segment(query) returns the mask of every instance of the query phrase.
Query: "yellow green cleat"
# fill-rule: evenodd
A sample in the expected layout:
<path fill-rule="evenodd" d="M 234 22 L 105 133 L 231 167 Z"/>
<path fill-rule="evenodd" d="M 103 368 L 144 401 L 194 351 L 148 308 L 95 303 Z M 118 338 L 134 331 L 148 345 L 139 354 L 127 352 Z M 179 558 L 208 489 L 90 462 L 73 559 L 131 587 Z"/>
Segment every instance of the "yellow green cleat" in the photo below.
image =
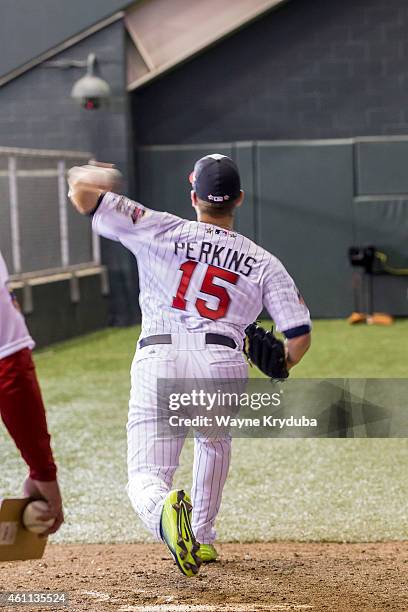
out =
<path fill-rule="evenodd" d="M 202 561 L 199 555 L 200 545 L 195 538 L 191 526 L 191 515 L 192 507 L 190 499 L 183 490 L 172 490 L 167 495 L 164 502 L 161 519 L 161 529 L 162 539 L 167 545 L 181 572 L 185 575 L 191 577 L 198 573 Z"/>
<path fill-rule="evenodd" d="M 217 550 L 215 548 L 212 544 L 201 544 L 199 549 L 198 554 L 203 563 L 207 563 L 212 562 L 216 560 L 218 556 Z"/>

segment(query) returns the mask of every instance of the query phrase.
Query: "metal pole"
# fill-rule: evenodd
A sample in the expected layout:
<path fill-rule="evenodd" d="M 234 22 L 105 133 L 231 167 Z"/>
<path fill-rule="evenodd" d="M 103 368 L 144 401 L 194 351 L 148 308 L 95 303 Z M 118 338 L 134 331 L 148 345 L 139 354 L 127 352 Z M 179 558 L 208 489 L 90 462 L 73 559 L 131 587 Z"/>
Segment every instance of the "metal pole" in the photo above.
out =
<path fill-rule="evenodd" d="M 100 239 L 99 235 L 94 232 L 92 232 L 92 254 L 93 262 L 98 265 L 100 265 L 101 261 L 101 256 Z"/>
<path fill-rule="evenodd" d="M 15 157 L 9 157 L 8 161 L 9 183 L 10 213 L 11 239 L 13 266 L 13 270 L 16 275 L 22 272 L 21 258 L 21 246 L 19 220 L 18 201 L 17 176 L 17 161 Z"/>
<path fill-rule="evenodd" d="M 59 207 L 60 244 L 62 266 L 66 268 L 69 264 L 69 244 L 68 221 L 67 203 L 66 194 L 67 189 L 66 178 L 66 165 L 64 160 L 60 160 L 58 163 L 58 185 Z"/>

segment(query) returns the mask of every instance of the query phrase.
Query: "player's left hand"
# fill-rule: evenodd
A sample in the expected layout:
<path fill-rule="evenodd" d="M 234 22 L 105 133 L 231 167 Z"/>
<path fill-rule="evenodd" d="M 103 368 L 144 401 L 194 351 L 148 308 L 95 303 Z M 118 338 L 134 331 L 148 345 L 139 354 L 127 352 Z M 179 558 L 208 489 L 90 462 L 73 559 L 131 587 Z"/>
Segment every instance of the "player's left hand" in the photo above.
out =
<path fill-rule="evenodd" d="M 41 519 L 45 521 L 52 519 L 54 520 L 53 525 L 39 537 L 45 537 L 56 532 L 60 527 L 64 521 L 62 502 L 59 486 L 57 480 L 51 481 L 38 481 L 31 478 L 28 476 L 23 485 L 23 492 L 26 497 L 37 499 L 41 499 L 47 502 L 49 510 L 42 515 Z"/>
<path fill-rule="evenodd" d="M 246 335 L 245 349 L 245 353 L 252 363 L 258 367 L 262 372 L 273 379 L 286 379 L 289 375 L 287 361 L 287 354 L 283 342 L 278 339 L 273 335 L 273 331 L 267 331 L 262 327 L 254 323 L 247 327 L 245 331 Z"/>

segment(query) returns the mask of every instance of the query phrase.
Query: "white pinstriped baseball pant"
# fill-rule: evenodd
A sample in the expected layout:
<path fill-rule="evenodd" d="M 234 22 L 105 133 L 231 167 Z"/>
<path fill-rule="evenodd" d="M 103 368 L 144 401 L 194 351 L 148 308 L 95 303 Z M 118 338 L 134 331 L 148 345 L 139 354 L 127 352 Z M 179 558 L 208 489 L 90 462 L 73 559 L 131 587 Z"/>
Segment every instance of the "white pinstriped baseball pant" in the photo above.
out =
<path fill-rule="evenodd" d="M 246 380 L 248 367 L 241 350 L 218 345 L 205 345 L 205 333 L 185 334 L 172 334 L 173 343 L 169 345 L 151 345 L 137 350 L 131 369 L 131 389 L 127 430 L 128 434 L 128 494 L 135 511 L 156 538 L 160 539 L 160 518 L 165 497 L 170 490 L 185 438 L 174 437 L 166 439 L 157 436 L 157 379 L 233 379 Z M 228 433 L 214 438 L 195 431 L 194 445 L 193 484 L 191 494 L 193 506 L 192 527 L 198 542 L 207 544 L 212 543 L 216 536 L 214 525 L 221 503 L 223 488 L 228 474 L 231 451 L 231 439 Z"/>

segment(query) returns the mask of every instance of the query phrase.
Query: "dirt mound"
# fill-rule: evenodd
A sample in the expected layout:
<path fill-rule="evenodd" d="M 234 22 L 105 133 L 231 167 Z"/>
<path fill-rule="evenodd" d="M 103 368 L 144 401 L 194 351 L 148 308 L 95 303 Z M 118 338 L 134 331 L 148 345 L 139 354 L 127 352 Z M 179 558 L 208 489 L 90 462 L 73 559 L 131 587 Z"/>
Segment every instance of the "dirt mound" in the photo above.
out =
<path fill-rule="evenodd" d="M 408 543 L 349 544 L 253 543 L 253 544 L 219 544 L 220 561 L 202 567 L 199 577 L 187 579 L 180 574 L 163 545 L 49 545 L 42 561 L 3 564 L 0 568 L 0 591 L 67 591 L 70 599 L 69 611 L 166 612 L 251 612 L 298 610 L 303 611 L 357 612 L 408 611 Z M 27 606 L 21 608 L 15 606 L 1 610 L 34 609 Z"/>

